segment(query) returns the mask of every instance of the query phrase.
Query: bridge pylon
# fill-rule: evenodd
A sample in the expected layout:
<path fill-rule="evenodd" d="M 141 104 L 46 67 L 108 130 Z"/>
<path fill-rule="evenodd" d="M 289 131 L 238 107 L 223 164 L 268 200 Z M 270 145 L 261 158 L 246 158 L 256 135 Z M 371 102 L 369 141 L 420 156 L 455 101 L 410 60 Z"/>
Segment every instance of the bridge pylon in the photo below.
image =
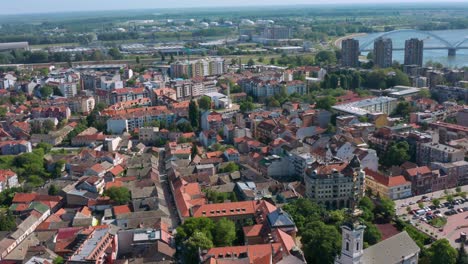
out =
<path fill-rule="evenodd" d="M 448 51 L 448 56 L 456 56 L 456 48 L 449 48 Z"/>

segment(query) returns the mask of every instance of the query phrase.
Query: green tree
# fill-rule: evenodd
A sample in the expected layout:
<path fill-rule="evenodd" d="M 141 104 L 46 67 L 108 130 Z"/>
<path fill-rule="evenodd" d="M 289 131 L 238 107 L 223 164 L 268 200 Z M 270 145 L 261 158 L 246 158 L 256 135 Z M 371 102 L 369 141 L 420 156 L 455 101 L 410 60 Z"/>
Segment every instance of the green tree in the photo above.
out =
<path fill-rule="evenodd" d="M 395 215 L 395 205 L 394 201 L 390 199 L 385 197 L 381 197 L 378 202 L 374 212 L 377 218 L 378 218 L 384 222 L 388 222 L 387 223 L 391 221 Z"/>
<path fill-rule="evenodd" d="M 373 245 L 377 243 L 381 240 L 382 236 L 382 235 L 377 226 L 372 223 L 368 222 L 364 222 L 364 224 L 366 227 L 365 231 L 364 232 L 364 242 L 368 244 L 369 245 Z"/>
<path fill-rule="evenodd" d="M 46 85 L 45 85 L 41 87 L 40 90 L 39 89 L 42 98 L 46 98 L 50 97 L 53 93 L 53 87 Z"/>
<path fill-rule="evenodd" d="M 397 103 L 397 106 L 394 111 L 393 114 L 399 116 L 406 118 L 408 117 L 412 110 L 410 105 L 409 102 L 405 101 L 404 101 Z"/>
<path fill-rule="evenodd" d="M 131 195 L 129 190 L 125 187 L 112 187 L 108 189 L 107 189 L 104 194 L 110 198 L 113 201 L 120 205 L 127 204 L 131 199 Z"/>
<path fill-rule="evenodd" d="M 275 58 L 271 58 L 270 60 L 270 64 L 273 65 L 277 64 L 276 63 L 276 59 Z"/>
<path fill-rule="evenodd" d="M 394 166 L 399 166 L 406 161 L 410 159 L 409 148 L 409 144 L 405 141 L 401 142 L 395 143 L 392 144 L 384 155 L 382 161 L 383 165 L 390 167 L 396 165 Z"/>
<path fill-rule="evenodd" d="M 9 110 L 5 107 L 0 107 L 0 117 L 5 117 L 8 111 Z"/>
<path fill-rule="evenodd" d="M 135 60 L 137 64 L 140 64 L 140 58 L 138 55 Z"/>
<path fill-rule="evenodd" d="M 437 207 L 439 206 L 441 202 L 439 201 L 441 200 L 436 198 L 432 200 L 432 204 Z"/>
<path fill-rule="evenodd" d="M 250 67 L 254 66 L 255 64 L 255 62 L 251 57 L 248 61 L 247 65 Z"/>
<path fill-rule="evenodd" d="M 211 98 L 207 96 L 203 96 L 198 100 L 198 104 L 200 108 L 201 109 L 206 110 L 210 110 L 211 108 L 211 103 L 212 105 Z"/>
<path fill-rule="evenodd" d="M 55 184 L 51 184 L 48 190 L 48 194 L 51 195 L 56 196 L 54 195 L 58 195 L 60 190 Z"/>
<path fill-rule="evenodd" d="M 185 245 L 187 249 L 187 251 L 185 255 L 185 263 L 199 263 L 199 253 L 198 255 L 199 250 L 204 250 L 212 248 L 214 246 L 212 241 L 207 237 L 205 233 L 201 232 L 196 232 L 186 241 Z"/>
<path fill-rule="evenodd" d="M 236 163 L 232 162 L 230 162 L 225 166 L 223 167 L 218 170 L 219 173 L 233 173 L 231 172 L 239 171 L 239 167 Z"/>
<path fill-rule="evenodd" d="M 234 222 L 229 220 L 225 218 L 223 218 L 216 222 L 213 237 L 214 237 L 213 241 L 216 246 L 231 246 L 236 238 L 236 230 Z"/>
<path fill-rule="evenodd" d="M 330 110 L 332 106 L 334 106 L 336 102 L 336 100 L 334 97 L 330 96 L 323 96 L 325 97 L 321 97 L 317 100 L 315 108 L 319 109 Z"/>
<path fill-rule="evenodd" d="M 113 58 L 111 59 L 117 60 L 121 60 L 123 57 L 122 53 L 118 49 L 114 47 L 114 48 L 109 49 L 108 54 Z"/>
<path fill-rule="evenodd" d="M 50 152 L 53 146 L 50 144 L 43 142 L 39 143 L 38 143 L 36 147 L 42 149 L 44 152 L 46 154 Z"/>
<path fill-rule="evenodd" d="M 337 60 L 336 55 L 336 53 L 332 51 L 321 51 L 317 53 L 315 57 L 315 61 L 320 64 L 336 64 Z"/>
<path fill-rule="evenodd" d="M 334 89 L 338 88 L 339 81 L 339 77 L 335 74 L 331 74 L 330 77 L 330 87 L 328 87 Z"/>
<path fill-rule="evenodd" d="M 361 84 L 361 78 L 359 73 L 355 72 L 352 75 L 352 76 L 350 84 L 350 88 L 352 89 L 356 89 L 360 88 Z"/>
<path fill-rule="evenodd" d="M 440 239 L 435 242 L 427 249 L 426 253 L 426 257 L 423 258 L 430 261 L 427 262 L 429 263 L 440 264 L 444 263 L 449 264 L 456 264 L 457 258 L 457 250 L 452 247 L 447 239 Z"/>
<path fill-rule="evenodd" d="M 103 51 L 98 50 L 94 50 L 91 54 L 90 56 L 90 60 L 95 61 L 101 61 L 105 60 L 105 55 L 101 52 Z"/>
<path fill-rule="evenodd" d="M 451 203 L 455 200 L 454 199 L 453 195 L 447 195 L 446 198 L 447 201 Z"/>
<path fill-rule="evenodd" d="M 191 126 L 195 129 L 198 129 L 199 125 L 199 122 L 200 116 L 198 104 L 195 101 L 191 100 L 189 104 L 189 117 Z"/>
<path fill-rule="evenodd" d="M 5 214 L 1 214 L 0 217 L 0 231 L 12 231 L 16 229 L 16 224 L 15 217 L 9 213 Z"/>
<path fill-rule="evenodd" d="M 367 74 L 366 79 L 365 86 L 369 88 L 376 89 L 383 89 L 387 88 L 386 79 L 386 74 L 383 70 L 379 69 L 379 70 L 372 71 L 371 73 Z"/>
<path fill-rule="evenodd" d="M 333 263 L 337 255 L 339 254 L 341 246 L 341 235 L 338 231 L 334 226 L 330 226 L 320 221 L 316 221 L 307 223 L 306 226 L 301 234 L 301 242 L 303 246 L 303 249 L 307 262 L 312 264 Z"/>
<path fill-rule="evenodd" d="M 388 78 L 387 83 L 387 87 L 390 87 L 398 85 L 408 86 L 411 85 L 411 82 L 408 76 L 400 70 L 396 69 L 398 70 L 393 71 L 396 73 L 394 75 Z"/>
<path fill-rule="evenodd" d="M 60 256 L 58 256 L 53 260 L 53 264 L 61 264 L 65 263 L 64 259 Z"/>
<path fill-rule="evenodd" d="M 468 264 L 468 255 L 465 249 L 464 244 L 465 243 L 461 243 L 459 248 L 458 250 L 458 254 L 456 264 Z"/>
<path fill-rule="evenodd" d="M 421 89 L 418 94 L 420 96 L 418 97 L 425 98 L 430 98 L 431 96 L 431 94 L 429 90 L 427 89 Z"/>
<path fill-rule="evenodd" d="M 245 101 L 241 102 L 240 106 L 240 110 L 243 112 L 249 112 L 253 110 L 255 106 L 254 105 L 251 101 Z"/>

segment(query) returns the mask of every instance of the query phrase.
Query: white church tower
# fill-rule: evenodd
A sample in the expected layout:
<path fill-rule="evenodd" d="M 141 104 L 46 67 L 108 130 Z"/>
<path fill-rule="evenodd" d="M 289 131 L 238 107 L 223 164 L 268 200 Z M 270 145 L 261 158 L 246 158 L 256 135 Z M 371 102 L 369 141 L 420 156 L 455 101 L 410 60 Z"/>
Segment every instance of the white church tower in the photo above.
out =
<path fill-rule="evenodd" d="M 342 230 L 342 244 L 341 255 L 336 257 L 335 264 L 364 264 L 361 259 L 364 253 L 363 247 L 365 226 L 360 223 L 359 216 L 363 213 L 357 207 L 361 198 L 362 198 L 363 194 L 359 185 L 360 181 L 359 177 L 361 176 L 359 172 L 361 166 L 358 158 L 355 155 L 350 163 L 354 169 L 353 178 L 354 185 L 353 188 L 353 194 L 347 220 L 341 228 Z"/>

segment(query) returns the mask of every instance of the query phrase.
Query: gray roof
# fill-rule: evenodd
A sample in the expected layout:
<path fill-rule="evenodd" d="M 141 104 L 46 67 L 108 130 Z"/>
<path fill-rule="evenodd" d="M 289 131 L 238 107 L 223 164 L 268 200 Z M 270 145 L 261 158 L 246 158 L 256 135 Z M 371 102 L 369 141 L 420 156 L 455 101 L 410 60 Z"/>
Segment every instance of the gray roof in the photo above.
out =
<path fill-rule="evenodd" d="M 295 226 L 295 224 L 289 214 L 280 208 L 267 215 L 268 221 L 271 227 L 280 227 L 291 226 Z"/>
<path fill-rule="evenodd" d="M 372 246 L 364 250 L 364 253 L 362 259 L 362 263 L 371 264 L 392 264 L 401 263 L 402 259 L 412 256 L 420 252 L 420 249 L 417 245 L 405 231 L 400 233 L 383 241 Z"/>

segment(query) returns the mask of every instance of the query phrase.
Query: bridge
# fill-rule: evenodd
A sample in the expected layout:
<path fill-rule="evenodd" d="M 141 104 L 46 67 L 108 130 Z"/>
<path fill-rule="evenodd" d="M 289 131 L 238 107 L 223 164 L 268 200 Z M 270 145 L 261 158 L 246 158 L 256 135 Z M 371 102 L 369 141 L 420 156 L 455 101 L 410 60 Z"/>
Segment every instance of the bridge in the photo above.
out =
<path fill-rule="evenodd" d="M 374 42 L 377 38 L 384 37 L 401 33 L 416 33 L 428 36 L 437 40 L 442 44 L 441 46 L 429 47 L 424 46 L 424 50 L 435 50 L 448 49 L 448 56 L 456 56 L 456 50 L 463 49 L 468 49 L 468 46 L 461 46 L 466 42 L 468 42 L 468 35 L 462 40 L 456 43 L 451 43 L 439 36 L 431 32 L 412 29 L 399 29 L 401 30 L 396 30 L 382 33 L 371 39 L 361 44 L 359 48 L 361 52 L 364 51 L 373 51 L 370 47 Z M 393 48 L 393 50 L 404 50 L 404 48 Z"/>

